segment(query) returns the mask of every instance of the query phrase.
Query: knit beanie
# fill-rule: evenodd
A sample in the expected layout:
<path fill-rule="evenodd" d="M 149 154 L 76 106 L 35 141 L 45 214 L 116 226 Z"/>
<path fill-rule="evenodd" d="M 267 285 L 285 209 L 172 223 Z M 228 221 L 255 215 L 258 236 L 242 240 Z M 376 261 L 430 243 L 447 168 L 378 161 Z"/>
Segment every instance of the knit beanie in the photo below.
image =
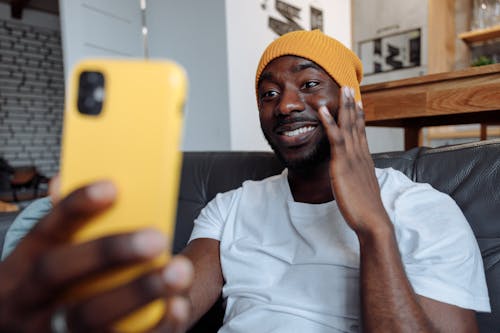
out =
<path fill-rule="evenodd" d="M 257 94 L 259 80 L 262 73 L 266 66 L 273 60 L 281 56 L 290 55 L 298 56 L 312 61 L 324 69 L 336 82 L 340 87 L 347 86 L 354 88 L 356 101 L 362 100 L 359 86 L 362 79 L 362 64 L 359 58 L 349 49 L 335 39 L 326 35 L 319 30 L 307 31 L 301 30 L 291 32 L 283 35 L 271 43 L 264 52 L 260 60 L 256 73 L 255 86 Z"/>

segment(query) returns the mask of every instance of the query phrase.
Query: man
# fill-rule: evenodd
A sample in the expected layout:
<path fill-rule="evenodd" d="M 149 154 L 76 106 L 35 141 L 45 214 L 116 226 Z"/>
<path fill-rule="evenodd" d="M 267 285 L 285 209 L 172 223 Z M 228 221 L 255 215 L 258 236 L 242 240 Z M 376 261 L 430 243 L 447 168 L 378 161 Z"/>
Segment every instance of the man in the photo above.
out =
<path fill-rule="evenodd" d="M 178 265 L 175 283 L 170 282 L 171 298 L 181 303 L 186 292 L 192 309 L 189 318 L 186 311 L 168 312 L 165 325 L 194 322 L 213 305 L 222 292 L 227 304 L 223 332 L 477 332 L 474 311 L 490 311 L 480 253 L 467 222 L 456 205 L 450 198 L 427 185 L 414 183 L 393 169 L 375 170 L 367 146 L 359 87 L 362 73 L 360 60 L 340 43 L 318 31 L 298 31 L 280 37 L 266 49 L 257 68 L 256 89 L 261 127 L 268 142 L 287 168 L 282 174 L 257 182 L 246 182 L 238 189 L 219 195 L 205 207 L 196 221 L 190 242 L 182 254 L 190 259 L 195 270 L 191 288 L 188 284 L 192 274 L 187 266 Z M 69 211 L 73 220 L 79 215 L 76 225 L 90 215 L 106 208 L 113 199 L 113 188 L 105 182 L 99 196 L 104 201 L 93 199 L 92 209 L 76 204 L 90 199 L 78 192 L 60 204 L 40 224 L 45 235 L 52 233 L 63 219 L 59 215 Z M 69 326 L 76 328 L 74 310 L 71 306 L 66 316 Z M 70 248 L 58 254 L 68 260 Z M 19 253 L 24 240 L 7 260 Z M 97 310 L 85 304 L 89 314 Z M 456 251 L 454 246 L 459 243 L 461 251 Z M 151 232 L 147 237 L 150 241 L 154 238 Z M 145 300 L 135 300 L 133 304 L 139 304 Z"/>

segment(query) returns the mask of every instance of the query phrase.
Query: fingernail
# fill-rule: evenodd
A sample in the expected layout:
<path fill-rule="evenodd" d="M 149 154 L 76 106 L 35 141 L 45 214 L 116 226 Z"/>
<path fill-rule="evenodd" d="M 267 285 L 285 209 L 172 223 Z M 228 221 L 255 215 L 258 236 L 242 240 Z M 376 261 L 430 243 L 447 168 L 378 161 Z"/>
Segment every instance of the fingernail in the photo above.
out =
<path fill-rule="evenodd" d="M 171 314 L 180 321 L 186 321 L 189 315 L 189 304 L 185 299 L 178 297 L 171 299 L 171 304 L 170 311 L 171 309 Z"/>
<path fill-rule="evenodd" d="M 361 100 L 357 102 L 357 105 L 362 109 L 363 108 L 363 104 Z"/>
<path fill-rule="evenodd" d="M 326 116 L 330 116 L 328 109 L 326 106 L 321 106 L 319 109 L 320 112 Z"/>
<path fill-rule="evenodd" d="M 87 188 L 87 194 L 89 198 L 95 201 L 109 200 L 115 198 L 117 192 L 115 187 L 111 182 L 107 181 L 101 181 L 103 182 L 99 182 L 92 185 Z"/>
<path fill-rule="evenodd" d="M 50 198 L 53 205 L 54 205 L 59 201 L 60 197 L 60 178 L 59 174 L 56 174 L 49 182 L 48 189 Z"/>
<path fill-rule="evenodd" d="M 344 87 L 343 90 L 344 97 L 348 98 L 349 96 L 349 87 Z"/>
<path fill-rule="evenodd" d="M 158 254 L 166 248 L 167 242 L 166 238 L 159 232 L 155 230 L 151 229 L 147 229 L 139 232 L 132 236 L 132 245 L 136 253 L 145 257 L 150 257 Z"/>
<path fill-rule="evenodd" d="M 193 269 L 191 264 L 184 259 L 180 259 L 174 258 L 166 267 L 163 273 L 164 280 L 167 284 L 174 285 L 181 287 L 186 284 L 188 284 L 192 277 L 193 273 Z"/>
<path fill-rule="evenodd" d="M 347 93 L 349 98 L 353 98 L 354 96 L 353 92 L 353 88 L 349 87 L 348 86 L 348 91 Z"/>

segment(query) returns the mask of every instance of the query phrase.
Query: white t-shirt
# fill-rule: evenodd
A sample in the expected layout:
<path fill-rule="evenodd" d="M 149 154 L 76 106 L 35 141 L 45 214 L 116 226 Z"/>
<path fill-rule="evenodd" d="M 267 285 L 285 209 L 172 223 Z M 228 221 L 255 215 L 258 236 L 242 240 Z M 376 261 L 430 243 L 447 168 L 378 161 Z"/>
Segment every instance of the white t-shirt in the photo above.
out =
<path fill-rule="evenodd" d="M 202 211 L 197 219 L 190 239 L 209 238 L 219 240 L 222 270 L 225 281 L 223 296 L 227 302 L 224 324 L 219 332 L 287 332 L 315 333 L 324 332 L 360 332 L 359 263 L 359 243 L 355 234 L 345 222 L 335 201 L 322 204 L 307 204 L 294 201 L 289 187 L 286 169 L 282 174 L 259 181 L 247 181 L 238 189 L 218 195 Z M 384 206 L 394 226 L 403 264 L 410 282 L 417 294 L 443 302 L 478 311 L 490 311 L 489 301 L 481 256 L 471 228 L 455 202 L 447 195 L 437 191 L 427 184 L 414 183 L 398 170 L 390 169 L 376 169 Z"/>

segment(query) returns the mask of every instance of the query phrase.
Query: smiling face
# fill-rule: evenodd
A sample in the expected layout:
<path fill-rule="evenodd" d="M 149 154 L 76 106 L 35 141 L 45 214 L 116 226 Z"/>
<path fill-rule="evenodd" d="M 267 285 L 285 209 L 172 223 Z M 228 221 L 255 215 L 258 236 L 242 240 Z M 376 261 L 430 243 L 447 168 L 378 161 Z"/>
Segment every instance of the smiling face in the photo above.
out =
<path fill-rule="evenodd" d="M 303 169 L 314 166 L 329 159 L 330 149 L 329 143 L 319 118 L 318 112 L 319 106 L 326 105 L 332 111 L 335 118 L 338 111 L 339 86 L 324 70 L 312 61 L 296 56 L 282 56 L 271 61 L 263 71 L 258 84 L 258 98 L 260 121 L 264 135 L 274 151 L 283 163 L 290 169 Z"/>

